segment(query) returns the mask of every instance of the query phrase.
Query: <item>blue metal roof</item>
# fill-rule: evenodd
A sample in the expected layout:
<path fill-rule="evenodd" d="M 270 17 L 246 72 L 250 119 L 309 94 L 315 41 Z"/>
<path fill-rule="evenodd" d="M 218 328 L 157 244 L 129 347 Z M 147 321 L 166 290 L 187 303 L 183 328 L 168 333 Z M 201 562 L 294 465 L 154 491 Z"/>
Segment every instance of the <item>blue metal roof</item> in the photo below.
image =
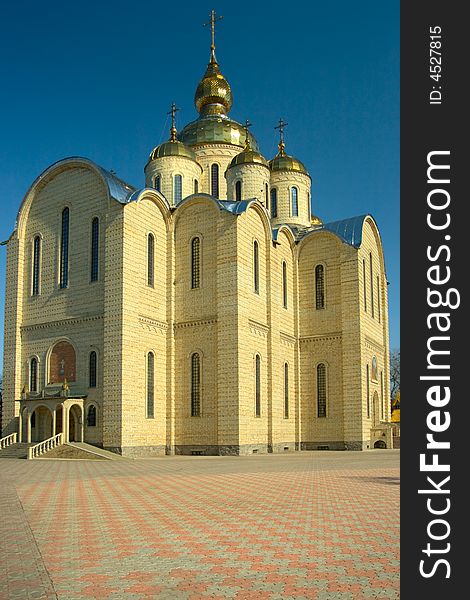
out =
<path fill-rule="evenodd" d="M 107 184 L 110 197 L 124 204 L 128 203 L 136 189 L 122 180 L 98 165 L 94 162 L 94 166 L 101 172 Z"/>
<path fill-rule="evenodd" d="M 313 233 L 326 230 L 331 232 L 338 236 L 341 240 L 357 249 L 361 246 L 363 225 L 364 221 L 368 215 L 359 215 L 361 216 L 352 217 L 348 219 L 326 223 L 321 226 L 314 229 L 307 234 L 309 235 Z"/>

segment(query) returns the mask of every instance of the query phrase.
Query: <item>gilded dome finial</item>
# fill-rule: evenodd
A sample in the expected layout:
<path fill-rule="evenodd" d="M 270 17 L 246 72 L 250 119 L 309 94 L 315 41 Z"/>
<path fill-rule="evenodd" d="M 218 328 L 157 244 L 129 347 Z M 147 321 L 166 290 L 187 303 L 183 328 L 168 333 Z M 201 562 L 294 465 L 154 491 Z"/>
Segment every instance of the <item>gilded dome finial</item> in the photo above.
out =
<path fill-rule="evenodd" d="M 288 123 L 284 122 L 285 121 L 281 118 L 280 117 L 278 126 L 275 127 L 275 129 L 279 129 L 280 139 L 278 146 L 279 150 L 277 157 L 278 156 L 285 156 L 285 149 L 284 134 L 284 130 Z"/>
<path fill-rule="evenodd" d="M 204 24 L 204 26 L 211 26 L 211 54 L 210 63 L 217 63 L 215 52 L 215 25 L 216 21 L 223 19 L 223 16 L 216 17 L 215 9 L 212 9 L 210 16 L 210 21 Z"/>
<path fill-rule="evenodd" d="M 216 17 L 214 9 L 211 12 L 211 20 L 203 25 L 211 25 L 211 53 L 210 60 L 205 73 L 202 79 L 199 83 L 195 95 L 195 104 L 196 108 L 203 118 L 212 115 L 225 117 L 232 105 L 232 93 L 229 85 L 227 81 L 220 71 L 215 54 L 215 22 L 223 18 L 222 16 Z"/>
<path fill-rule="evenodd" d="M 171 110 L 166 114 L 171 115 L 172 123 L 172 125 L 170 131 L 170 141 L 172 142 L 176 142 L 177 140 L 177 132 L 175 124 L 176 122 L 176 112 L 180 110 L 173 101 L 171 106 Z"/>
<path fill-rule="evenodd" d="M 249 127 L 251 127 L 253 123 L 250 123 L 248 119 L 245 122 L 244 126 L 245 134 L 245 145 L 244 150 L 249 151 L 253 150 L 252 149 L 250 142 L 249 135 Z"/>

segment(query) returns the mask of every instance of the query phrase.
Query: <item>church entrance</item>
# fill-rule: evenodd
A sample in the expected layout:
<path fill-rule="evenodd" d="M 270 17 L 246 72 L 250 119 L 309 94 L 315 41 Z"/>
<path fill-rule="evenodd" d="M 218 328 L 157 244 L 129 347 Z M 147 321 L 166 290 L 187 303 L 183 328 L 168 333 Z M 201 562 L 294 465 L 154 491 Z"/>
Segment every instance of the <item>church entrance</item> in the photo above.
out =
<path fill-rule="evenodd" d="M 386 449 L 387 447 L 385 441 L 381 440 L 377 440 L 374 444 L 374 448 L 377 449 Z"/>

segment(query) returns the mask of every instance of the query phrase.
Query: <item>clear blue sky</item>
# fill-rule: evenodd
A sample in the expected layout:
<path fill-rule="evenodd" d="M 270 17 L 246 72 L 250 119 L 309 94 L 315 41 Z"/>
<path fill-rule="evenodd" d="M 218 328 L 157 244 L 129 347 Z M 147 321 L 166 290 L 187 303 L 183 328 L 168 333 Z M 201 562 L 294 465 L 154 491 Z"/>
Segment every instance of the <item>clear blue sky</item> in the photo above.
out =
<path fill-rule="evenodd" d="M 286 150 L 304 162 L 312 175 L 313 212 L 326 222 L 370 212 L 378 222 L 384 244 L 389 288 L 390 330 L 391 348 L 399 347 L 399 1 L 273 2 L 221 1 L 214 2 L 102 1 L 82 0 L 78 3 L 49 0 L 43 2 L 18 0 L 2 4 L 0 11 L 0 70 L 3 84 L 0 99 L 0 241 L 9 238 L 21 200 L 34 179 L 53 162 L 70 155 L 86 156 L 135 186 L 144 187 L 143 167 L 152 148 L 168 136 L 167 112 L 172 101 L 182 108 L 178 115 L 179 128 L 196 117 L 192 96 L 208 62 L 210 39 L 208 28 L 202 27 L 212 8 L 224 16 L 217 29 L 217 55 L 222 71 L 231 85 L 235 100 L 230 115 L 241 122 L 249 117 L 264 156 L 271 159 L 276 152 L 277 134 L 273 128 L 281 116 L 287 121 Z M 0 310 L 3 315 L 6 247 L 0 247 Z M 3 356 L 3 321 L 0 330 L 0 352 Z"/>

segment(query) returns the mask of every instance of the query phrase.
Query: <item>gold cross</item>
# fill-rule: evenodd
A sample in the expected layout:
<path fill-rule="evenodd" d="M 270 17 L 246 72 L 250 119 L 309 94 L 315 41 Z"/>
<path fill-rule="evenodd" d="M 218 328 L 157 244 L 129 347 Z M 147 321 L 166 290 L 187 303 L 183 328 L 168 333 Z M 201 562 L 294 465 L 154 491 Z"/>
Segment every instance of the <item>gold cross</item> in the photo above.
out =
<path fill-rule="evenodd" d="M 283 143 L 284 141 L 284 128 L 289 124 L 285 122 L 284 122 L 282 118 L 280 118 L 279 123 L 279 125 L 275 127 L 275 129 L 279 129 L 280 137 L 280 142 Z"/>
<path fill-rule="evenodd" d="M 171 106 L 171 110 L 166 114 L 171 115 L 172 123 L 172 128 L 175 128 L 176 112 L 180 110 L 176 105 L 174 102 L 173 102 Z"/>
<path fill-rule="evenodd" d="M 215 50 L 215 22 L 224 18 L 221 16 L 216 17 L 216 15 L 215 10 L 212 10 L 210 14 L 211 20 L 203 25 L 206 26 L 210 25 L 211 27 L 211 50 Z"/>

